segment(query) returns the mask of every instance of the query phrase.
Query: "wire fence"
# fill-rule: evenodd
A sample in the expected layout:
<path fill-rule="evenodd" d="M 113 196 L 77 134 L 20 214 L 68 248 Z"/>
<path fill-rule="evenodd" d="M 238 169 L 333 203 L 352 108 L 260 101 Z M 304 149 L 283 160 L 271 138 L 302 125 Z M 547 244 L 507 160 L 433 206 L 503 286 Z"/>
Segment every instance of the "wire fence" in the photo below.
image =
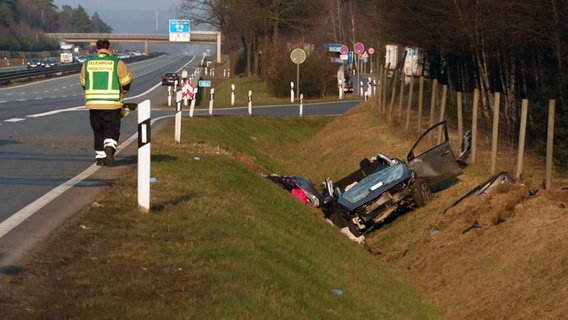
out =
<path fill-rule="evenodd" d="M 401 76 L 396 72 L 387 77 L 387 73 L 381 70 L 373 101 L 377 104 L 378 111 L 387 119 L 408 133 L 419 134 L 437 122 L 446 120 L 451 131 L 450 138 L 458 151 L 462 136 L 469 130 L 472 134 L 472 152 L 468 163 L 476 165 L 480 171 L 495 174 L 502 171 L 506 171 L 519 178 L 544 188 L 552 188 L 552 180 L 556 180 L 561 184 L 568 183 L 566 177 L 566 164 L 553 162 L 553 140 L 555 101 L 550 99 L 548 108 L 539 107 L 536 115 L 531 110 L 531 102 L 521 100 L 517 101 L 499 93 L 467 92 L 458 92 L 440 84 L 436 81 L 422 77 Z M 542 110 L 547 110 L 549 114 L 542 114 Z"/>

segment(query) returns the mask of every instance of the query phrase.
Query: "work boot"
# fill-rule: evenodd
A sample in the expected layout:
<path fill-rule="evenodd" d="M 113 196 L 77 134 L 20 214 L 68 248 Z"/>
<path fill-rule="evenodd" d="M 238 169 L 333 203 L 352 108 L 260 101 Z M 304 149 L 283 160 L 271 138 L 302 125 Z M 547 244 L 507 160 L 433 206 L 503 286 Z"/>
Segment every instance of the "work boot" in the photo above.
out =
<path fill-rule="evenodd" d="M 106 157 L 102 159 L 103 161 L 103 165 L 105 166 L 112 167 L 114 162 L 114 157 L 115 149 L 111 146 L 106 146 L 104 149 L 106 156 Z"/>

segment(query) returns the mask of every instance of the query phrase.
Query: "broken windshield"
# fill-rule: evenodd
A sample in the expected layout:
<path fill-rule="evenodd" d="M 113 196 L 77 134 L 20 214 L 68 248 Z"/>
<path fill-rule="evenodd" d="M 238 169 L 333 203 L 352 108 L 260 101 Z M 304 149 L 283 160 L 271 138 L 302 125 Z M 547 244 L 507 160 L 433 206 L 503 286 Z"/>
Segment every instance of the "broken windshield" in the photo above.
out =
<path fill-rule="evenodd" d="M 372 192 L 382 187 L 400 179 L 403 175 L 405 171 L 404 168 L 405 164 L 398 164 L 393 166 L 387 167 L 364 178 L 343 193 L 342 197 L 349 202 L 354 203 L 363 199 L 369 195 Z"/>

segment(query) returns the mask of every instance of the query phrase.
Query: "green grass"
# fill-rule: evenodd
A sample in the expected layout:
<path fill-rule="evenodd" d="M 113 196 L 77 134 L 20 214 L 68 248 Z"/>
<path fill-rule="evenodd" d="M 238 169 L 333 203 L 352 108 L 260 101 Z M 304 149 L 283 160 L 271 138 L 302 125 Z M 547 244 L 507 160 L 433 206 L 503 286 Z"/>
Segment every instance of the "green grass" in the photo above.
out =
<path fill-rule="evenodd" d="M 281 154 L 291 154 L 294 143 L 308 138 L 328 123 L 329 119 L 216 118 L 185 120 L 181 145 L 173 142 L 171 125 L 152 141 L 152 176 L 158 180 L 151 186 L 151 212 L 145 215 L 136 209 L 136 175 L 134 167 L 126 168 L 125 174 L 98 200 L 99 206 L 89 207 L 70 222 L 42 251 L 50 254 L 38 256 L 27 268 L 26 276 L 16 281 L 23 289 L 21 294 L 1 295 L 0 306 L 14 319 L 30 315 L 34 318 L 202 319 L 435 319 L 439 316 L 431 306 L 424 304 L 404 276 L 385 265 L 362 247 L 350 241 L 335 228 L 323 220 L 316 210 L 301 203 L 254 170 L 251 162 L 277 171 L 280 162 L 268 153 L 278 144 Z M 332 294 L 333 289 L 342 290 L 343 296 Z"/>

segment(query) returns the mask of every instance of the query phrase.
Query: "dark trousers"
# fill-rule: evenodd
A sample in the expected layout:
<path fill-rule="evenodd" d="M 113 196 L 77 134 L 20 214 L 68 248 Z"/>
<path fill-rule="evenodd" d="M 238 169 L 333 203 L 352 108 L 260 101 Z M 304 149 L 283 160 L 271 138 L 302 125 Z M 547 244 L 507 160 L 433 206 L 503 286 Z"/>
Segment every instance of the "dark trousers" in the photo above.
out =
<path fill-rule="evenodd" d="M 118 143 L 120 133 L 121 119 L 121 109 L 109 110 L 98 110 L 90 109 L 90 122 L 94 135 L 94 151 L 100 151 L 104 150 L 104 139 L 113 139 Z"/>

